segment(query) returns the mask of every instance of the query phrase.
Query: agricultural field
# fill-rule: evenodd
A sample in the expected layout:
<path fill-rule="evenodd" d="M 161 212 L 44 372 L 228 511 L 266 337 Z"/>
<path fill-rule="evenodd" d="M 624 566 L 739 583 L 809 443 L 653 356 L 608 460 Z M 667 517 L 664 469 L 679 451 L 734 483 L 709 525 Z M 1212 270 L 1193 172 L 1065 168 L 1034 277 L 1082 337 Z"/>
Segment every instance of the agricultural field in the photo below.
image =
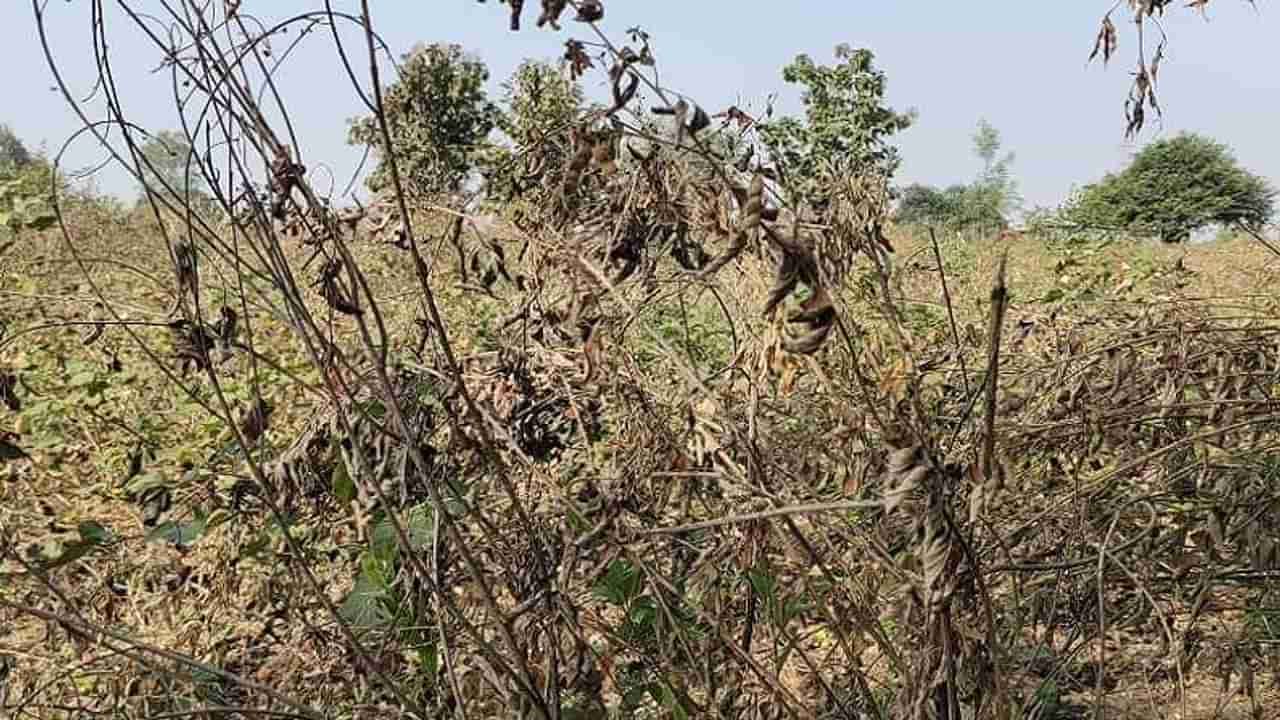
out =
<path fill-rule="evenodd" d="M 0 157 L 0 718 L 1075 718 L 1276 718 L 1280 697 L 1280 251 L 1271 222 L 1275 192 L 1216 143 L 1189 133 L 1151 142 L 1130 165 L 1012 227 L 1018 189 L 998 132 L 984 121 L 973 139 L 983 172 L 966 185 L 899 187 L 893 137 L 915 120 L 884 105 L 884 74 L 869 51 L 838 46 L 832 61 L 797 57 L 783 76 L 806 89 L 800 117 L 767 120 L 735 106 L 715 115 L 662 94 L 646 34 L 632 29 L 591 52 L 569 41 L 562 64 L 521 63 L 500 108 L 483 94 L 484 65 L 447 45 L 417 46 L 390 77 L 370 77 L 369 114 L 350 123 L 350 141 L 372 155 L 366 202 L 333 203 L 294 156 L 288 127 L 250 86 L 234 53 L 195 31 L 203 63 L 172 63 L 209 105 L 227 145 L 258 153 L 252 164 L 231 154 L 213 171 L 194 134 L 158 133 L 115 160 L 135 170 L 142 191 L 134 204 L 71 183 L 45 154 Z M 585 27 L 604 25 L 601 3 L 576 1 L 565 16 Z M 590 103 L 575 82 L 589 70 L 607 78 L 605 102 Z M 1111 59 L 1116 29 L 1106 19 L 1095 51 Z M 239 3 L 204 14 L 233 27 Z M 1126 130 L 1139 133 L 1148 86 Z M 421 109 L 448 105 L 447 122 Z"/>

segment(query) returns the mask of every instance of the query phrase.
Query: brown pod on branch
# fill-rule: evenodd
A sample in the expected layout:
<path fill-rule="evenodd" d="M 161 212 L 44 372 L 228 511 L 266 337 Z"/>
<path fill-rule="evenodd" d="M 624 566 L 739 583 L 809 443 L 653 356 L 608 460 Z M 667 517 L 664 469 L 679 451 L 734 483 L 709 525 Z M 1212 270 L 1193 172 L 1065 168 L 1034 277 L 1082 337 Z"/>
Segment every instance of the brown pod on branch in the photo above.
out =
<path fill-rule="evenodd" d="M 763 210 L 763 194 L 764 188 L 762 175 L 755 174 L 747 190 L 743 191 L 739 186 L 732 189 L 742 207 L 742 215 L 732 241 L 724 253 L 709 263 L 701 273 L 701 277 L 709 277 L 733 260 L 745 249 L 751 232 L 760 227 Z"/>
<path fill-rule="evenodd" d="M 589 165 L 592 158 L 592 145 L 587 140 L 586 133 L 580 133 L 576 138 L 577 145 L 568 165 L 563 179 L 562 194 L 567 197 L 575 193 L 581 180 L 582 175 Z"/>
<path fill-rule="evenodd" d="M 611 116 L 624 107 L 635 96 L 641 78 L 633 72 L 626 72 L 626 64 L 612 66 L 610 73 L 612 80 L 611 86 L 613 99 L 613 105 L 606 111 L 605 116 Z M 620 82 L 624 76 L 629 79 L 627 84 L 624 88 Z"/>
<path fill-rule="evenodd" d="M 699 106 L 695 105 L 693 110 L 693 114 L 688 123 L 687 129 L 691 137 L 709 126 L 711 122 L 709 115 Z"/>
<path fill-rule="evenodd" d="M 576 21 L 589 23 L 601 20 L 604 16 L 604 8 L 603 3 L 599 0 L 580 0 L 575 18 Z"/>
<path fill-rule="evenodd" d="M 567 5 L 567 0 L 542 0 L 542 12 L 536 23 L 537 27 L 542 27 L 549 24 L 556 30 L 560 30 L 559 19 Z"/>

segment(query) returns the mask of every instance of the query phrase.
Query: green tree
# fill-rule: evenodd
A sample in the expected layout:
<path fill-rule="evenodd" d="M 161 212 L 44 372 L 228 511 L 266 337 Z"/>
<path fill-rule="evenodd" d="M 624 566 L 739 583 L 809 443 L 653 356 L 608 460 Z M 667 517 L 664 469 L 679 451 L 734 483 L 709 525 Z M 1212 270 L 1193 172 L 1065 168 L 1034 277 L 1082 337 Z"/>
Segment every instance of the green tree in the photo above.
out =
<path fill-rule="evenodd" d="M 490 75 L 482 60 L 465 54 L 461 46 L 454 44 L 419 44 L 403 56 L 398 80 L 384 91 L 384 108 L 399 171 L 407 192 L 420 197 L 458 190 L 471 173 L 477 156 L 500 117 L 500 110 L 487 96 L 483 87 Z M 391 187 L 391 176 L 384 152 L 382 135 L 376 116 L 371 115 L 351 120 L 348 139 L 351 144 L 362 144 L 373 148 L 380 161 L 366 182 L 375 193 Z"/>
<path fill-rule="evenodd" d="M 941 225 L 949 223 L 955 214 L 954 199 L 950 194 L 934 186 L 916 183 L 901 188 L 898 192 L 898 200 L 894 220 L 901 225 L 925 225 L 932 224 Z"/>
<path fill-rule="evenodd" d="M 166 183 L 176 193 L 183 195 L 189 190 L 192 195 L 207 195 L 208 186 L 204 176 L 201 172 L 199 158 L 193 155 L 192 146 L 181 132 L 170 130 L 161 130 L 150 135 L 138 150 L 146 162 L 139 162 L 139 169 L 143 177 L 143 182 L 154 190 L 164 192 Z"/>
<path fill-rule="evenodd" d="M 1012 176 L 1011 168 L 1015 158 L 1012 152 L 1001 155 L 1002 141 L 999 131 L 985 119 L 980 119 L 976 130 L 972 137 L 975 155 L 983 161 L 983 168 L 979 177 L 970 189 L 969 200 L 978 204 L 973 210 L 982 218 L 994 220 L 1001 225 L 1007 224 L 1007 216 L 1021 204 L 1016 182 Z"/>
<path fill-rule="evenodd" d="M 1184 133 L 1172 138 L 1153 142 L 1137 153 L 1128 167 L 1080 190 L 1064 206 L 1062 214 L 1066 221 L 1080 226 L 1125 229 L 1136 233 L 1156 235 L 1166 242 L 1182 242 L 1188 240 L 1192 232 L 1207 225 L 1241 223 L 1255 228 L 1268 222 L 1274 211 L 1275 190 L 1262 178 L 1243 169 L 1227 146 L 1197 134 Z"/>
<path fill-rule="evenodd" d="M 552 63 L 541 60 L 525 60 L 502 86 L 504 109 L 496 118 L 496 125 L 510 143 L 480 149 L 473 158 L 485 181 L 486 194 L 493 200 L 505 201 L 521 193 L 541 169 L 560 167 L 570 151 L 570 129 L 583 108 L 584 98 L 580 85 L 563 75 Z"/>
<path fill-rule="evenodd" d="M 0 124 L 0 173 L 8 173 L 27 164 L 32 160 L 31 155 L 21 140 L 7 124 Z"/>
<path fill-rule="evenodd" d="M 888 142 L 892 135 L 911 126 L 915 116 L 913 112 L 898 112 L 884 105 L 886 74 L 874 66 L 874 54 L 868 49 L 853 49 L 842 43 L 835 50 L 836 64 L 819 66 L 806 54 L 798 55 L 782 72 L 784 81 L 802 86 L 804 118 L 784 117 L 759 124 L 760 138 L 770 157 L 782 170 L 784 185 L 803 198 L 813 200 L 825 195 L 823 170 L 833 164 L 838 167 L 856 169 L 860 172 L 878 171 L 886 178 L 891 177 L 900 163 L 898 149 Z"/>

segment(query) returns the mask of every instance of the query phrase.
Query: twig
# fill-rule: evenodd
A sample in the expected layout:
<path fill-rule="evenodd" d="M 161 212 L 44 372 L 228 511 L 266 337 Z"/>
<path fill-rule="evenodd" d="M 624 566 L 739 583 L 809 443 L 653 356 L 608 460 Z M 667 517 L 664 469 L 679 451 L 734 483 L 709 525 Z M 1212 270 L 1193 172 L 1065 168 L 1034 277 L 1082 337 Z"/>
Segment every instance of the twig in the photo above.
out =
<path fill-rule="evenodd" d="M 988 340 L 988 364 L 986 380 L 986 413 L 984 427 L 982 469 L 988 480 L 994 481 L 996 488 L 1003 486 L 1002 471 L 995 466 L 995 424 L 997 393 L 999 372 L 999 357 L 1001 333 L 1007 302 L 1007 291 L 1005 280 L 1007 250 L 1002 252 L 998 263 L 990 296 L 991 310 Z"/>
<path fill-rule="evenodd" d="M 785 506 L 759 512 L 730 516 L 684 525 L 646 530 L 640 534 L 646 535 L 660 535 L 679 534 L 691 531 L 764 519 L 785 516 L 857 509 L 870 509 L 883 507 L 882 501 L 873 501 L 840 501 L 828 503 L 816 503 Z"/>

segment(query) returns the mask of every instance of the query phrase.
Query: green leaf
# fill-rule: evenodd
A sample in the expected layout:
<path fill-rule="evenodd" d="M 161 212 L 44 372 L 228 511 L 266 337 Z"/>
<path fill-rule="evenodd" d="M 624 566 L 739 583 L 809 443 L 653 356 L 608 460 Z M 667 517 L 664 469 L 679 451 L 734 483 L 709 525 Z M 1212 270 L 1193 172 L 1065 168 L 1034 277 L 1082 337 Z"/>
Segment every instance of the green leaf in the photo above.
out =
<path fill-rule="evenodd" d="M 431 510 L 429 504 L 421 504 L 402 513 L 401 517 L 411 550 L 418 551 L 430 546 L 432 533 Z M 394 563 L 399 557 L 399 543 L 395 527 L 389 519 L 383 519 L 374 524 L 370 531 L 370 549 L 374 556 L 385 563 Z"/>
<path fill-rule="evenodd" d="M 92 371 L 86 371 L 75 374 L 69 381 L 69 386 L 73 388 L 84 388 L 92 386 L 96 383 L 97 379 L 96 373 Z"/>
<path fill-rule="evenodd" d="M 775 578 L 767 574 L 755 571 L 748 571 L 747 574 L 748 579 L 754 591 L 762 598 L 772 601 L 775 587 Z"/>
<path fill-rule="evenodd" d="M 55 225 L 57 220 L 56 216 L 52 214 L 41 214 L 27 221 L 27 227 L 34 230 L 39 231 L 45 230 Z"/>
<path fill-rule="evenodd" d="M 438 649 L 435 644 L 429 644 L 419 648 L 418 653 L 419 664 L 424 674 L 432 678 L 437 676 L 439 669 L 439 656 Z"/>
<path fill-rule="evenodd" d="M 78 524 L 78 531 L 82 541 L 86 543 L 97 544 L 104 544 L 114 541 L 115 537 L 113 533 L 107 528 L 101 524 L 95 521 L 84 521 Z"/>
<path fill-rule="evenodd" d="M 331 477 L 331 485 L 332 491 L 335 497 L 344 503 L 348 503 L 354 499 L 356 495 L 355 485 L 348 471 L 345 461 L 340 458 L 335 464 Z"/>
<path fill-rule="evenodd" d="M 338 609 L 341 617 L 355 627 L 364 629 L 386 625 L 391 620 L 391 614 L 383 602 L 387 595 L 386 583 L 380 575 L 369 572 L 367 568 L 357 579 L 354 587 L 346 596 Z"/>
<path fill-rule="evenodd" d="M 203 512 L 197 511 L 195 518 L 188 522 L 180 523 L 173 521 L 167 521 L 158 525 L 147 536 L 147 541 L 163 540 L 181 547 L 190 546 L 203 535 L 207 528 L 207 519 Z"/>
<path fill-rule="evenodd" d="M 592 590 L 594 594 L 612 604 L 622 606 L 638 593 L 641 580 L 637 571 L 631 564 L 621 559 L 615 559 L 610 565 L 606 573 Z"/>
<path fill-rule="evenodd" d="M 51 558 L 44 561 L 40 566 L 45 570 L 51 570 L 70 563 L 86 555 L 96 547 L 98 543 L 79 541 L 73 542 L 64 546 L 58 540 L 49 540 L 42 548 L 42 555 Z"/>

